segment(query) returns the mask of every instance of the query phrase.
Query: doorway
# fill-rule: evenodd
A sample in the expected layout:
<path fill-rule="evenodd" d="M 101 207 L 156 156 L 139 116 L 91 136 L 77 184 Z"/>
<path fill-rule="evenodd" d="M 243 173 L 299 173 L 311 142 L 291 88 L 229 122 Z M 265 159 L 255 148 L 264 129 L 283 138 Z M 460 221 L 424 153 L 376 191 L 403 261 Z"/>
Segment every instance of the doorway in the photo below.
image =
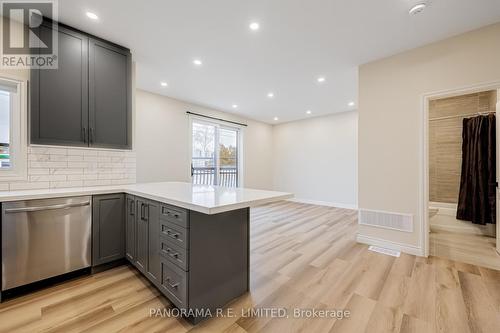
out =
<path fill-rule="evenodd" d="M 426 180 L 425 206 L 426 234 L 426 254 L 490 268 L 500 269 L 500 256 L 497 251 L 500 243 L 497 238 L 498 220 L 496 213 L 498 205 L 498 198 L 496 184 L 498 149 L 496 130 L 498 104 L 500 100 L 496 87 L 487 89 L 476 89 L 434 96 L 427 99 L 426 126 L 427 159 L 425 164 Z M 486 132 L 490 134 L 490 140 L 486 139 Z M 485 167 L 489 162 L 490 168 Z"/>
<path fill-rule="evenodd" d="M 229 187 L 241 187 L 241 146 L 242 140 L 241 129 L 238 127 L 230 126 L 217 122 L 213 122 L 194 118 L 191 122 L 191 173 L 192 183 L 198 185 L 215 185 Z"/>

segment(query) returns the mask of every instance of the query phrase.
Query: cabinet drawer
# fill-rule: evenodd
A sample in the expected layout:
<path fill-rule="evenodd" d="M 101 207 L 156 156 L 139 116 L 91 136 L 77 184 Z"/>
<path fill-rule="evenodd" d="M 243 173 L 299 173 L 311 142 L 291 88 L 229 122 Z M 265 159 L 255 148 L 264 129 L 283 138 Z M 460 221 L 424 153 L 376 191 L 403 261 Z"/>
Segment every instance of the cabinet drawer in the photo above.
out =
<path fill-rule="evenodd" d="M 160 236 L 160 254 L 165 258 L 176 265 L 185 271 L 189 270 L 188 269 L 188 251 L 175 244 L 173 239 L 171 240 L 165 236 Z"/>
<path fill-rule="evenodd" d="M 187 307 L 187 274 L 189 273 L 183 271 L 179 268 L 166 259 L 161 258 L 161 289 L 164 295 L 173 303 L 178 307 L 183 308 Z"/>
<path fill-rule="evenodd" d="M 167 205 L 162 205 L 160 214 L 160 218 L 174 223 L 184 228 L 188 228 L 189 227 L 188 222 L 188 212 L 182 208 L 174 207 Z"/>
<path fill-rule="evenodd" d="M 183 248 L 188 249 L 188 229 L 183 228 L 172 222 L 163 220 L 160 220 L 160 234 L 164 236 L 175 244 Z"/>

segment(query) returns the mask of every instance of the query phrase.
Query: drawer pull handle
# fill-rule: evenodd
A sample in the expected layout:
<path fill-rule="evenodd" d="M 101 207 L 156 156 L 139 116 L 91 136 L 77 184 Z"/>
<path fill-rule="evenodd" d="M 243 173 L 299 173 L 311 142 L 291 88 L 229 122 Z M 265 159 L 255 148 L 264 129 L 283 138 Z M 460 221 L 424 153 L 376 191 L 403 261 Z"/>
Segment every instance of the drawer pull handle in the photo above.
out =
<path fill-rule="evenodd" d="M 169 277 L 167 277 L 166 280 L 168 285 L 172 288 L 173 288 L 177 289 L 180 284 L 181 283 L 170 283 L 171 278 Z"/>
<path fill-rule="evenodd" d="M 177 213 L 175 213 L 171 211 L 166 210 L 165 212 L 164 210 L 164 214 L 168 216 L 172 216 L 177 219 L 181 216 Z"/>
<path fill-rule="evenodd" d="M 177 259 L 179 255 L 179 253 L 178 252 L 174 253 L 170 253 L 173 251 L 169 248 L 166 249 L 167 254 L 173 258 Z"/>
<path fill-rule="evenodd" d="M 167 230 L 167 235 L 168 235 L 173 238 L 178 239 L 178 237 L 181 235 L 178 233 L 173 233 L 172 230 L 168 229 Z"/>

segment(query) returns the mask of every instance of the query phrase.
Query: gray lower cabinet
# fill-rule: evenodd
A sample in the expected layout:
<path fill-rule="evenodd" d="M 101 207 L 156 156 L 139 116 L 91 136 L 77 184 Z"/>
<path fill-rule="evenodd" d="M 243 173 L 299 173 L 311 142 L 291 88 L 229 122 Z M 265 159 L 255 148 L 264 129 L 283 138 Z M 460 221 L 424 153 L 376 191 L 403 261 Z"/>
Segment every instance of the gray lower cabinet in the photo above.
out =
<path fill-rule="evenodd" d="M 149 235 L 148 250 L 148 257 L 147 276 L 151 282 L 158 286 L 160 283 L 160 255 L 159 242 L 159 216 L 160 204 L 150 200 L 146 200 L 147 208 L 148 230 Z"/>
<path fill-rule="evenodd" d="M 127 226 L 131 226 L 127 230 L 127 252 L 135 251 L 135 255 L 127 255 L 127 259 L 143 273 L 153 283 L 158 286 L 160 282 L 160 270 L 159 237 L 159 214 L 160 204 L 154 201 L 149 200 L 137 197 L 128 197 L 127 200 L 131 206 L 135 201 L 134 221 L 134 216 L 130 215 L 130 206 L 129 209 Z"/>
<path fill-rule="evenodd" d="M 135 197 L 131 195 L 126 195 L 126 216 L 125 227 L 126 237 L 125 241 L 126 245 L 125 255 L 127 259 L 131 262 L 135 261 L 136 253 L 136 201 Z"/>
<path fill-rule="evenodd" d="M 135 241 L 136 255 L 133 264 L 144 274 L 146 273 L 148 264 L 148 246 L 149 236 L 148 225 L 148 221 L 146 217 L 146 208 L 147 210 L 146 200 L 136 197 L 136 230 Z"/>
<path fill-rule="evenodd" d="M 190 322 L 195 323 L 207 318 L 202 312 L 208 309 L 212 313 L 232 300 L 248 291 L 249 285 L 249 209 L 247 208 L 211 215 L 204 214 L 134 196 L 127 196 L 127 259 L 177 307 L 195 315 L 186 317 Z"/>
<path fill-rule="evenodd" d="M 93 196 L 92 203 L 92 266 L 96 266 L 104 264 L 124 258 L 125 254 L 125 195 L 121 193 L 117 194 L 99 195 Z"/>

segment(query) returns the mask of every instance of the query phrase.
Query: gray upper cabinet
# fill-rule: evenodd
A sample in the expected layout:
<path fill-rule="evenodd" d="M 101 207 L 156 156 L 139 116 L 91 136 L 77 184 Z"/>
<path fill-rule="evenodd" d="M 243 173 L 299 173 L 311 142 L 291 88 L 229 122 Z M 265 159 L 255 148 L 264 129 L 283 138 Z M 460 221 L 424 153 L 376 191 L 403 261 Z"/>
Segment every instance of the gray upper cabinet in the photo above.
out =
<path fill-rule="evenodd" d="M 92 219 L 92 266 L 100 265 L 124 258 L 125 254 L 125 201 L 124 194 L 114 194 L 93 196 Z"/>
<path fill-rule="evenodd" d="M 31 69 L 30 98 L 30 143 L 35 144 L 43 144 L 124 149 L 131 149 L 132 112 L 131 107 L 132 94 L 131 73 L 131 55 L 130 50 L 91 36 L 66 26 L 58 24 L 58 69 Z M 52 32 L 51 24 L 43 23 L 39 29 L 42 34 Z"/>
<path fill-rule="evenodd" d="M 30 87 L 31 109 L 31 143 L 38 144 L 70 145 L 75 146 L 87 146 L 88 110 L 88 38 L 82 34 L 60 26 L 58 30 L 59 51 L 58 58 L 58 69 L 35 69 L 31 70 L 31 82 Z M 42 25 L 39 29 L 42 34 L 49 34 L 53 31 L 50 26 Z"/>
<path fill-rule="evenodd" d="M 89 109 L 90 131 L 90 145 L 95 147 L 118 148 L 131 148 L 131 72 L 131 55 L 129 51 L 99 40 L 89 39 Z"/>

